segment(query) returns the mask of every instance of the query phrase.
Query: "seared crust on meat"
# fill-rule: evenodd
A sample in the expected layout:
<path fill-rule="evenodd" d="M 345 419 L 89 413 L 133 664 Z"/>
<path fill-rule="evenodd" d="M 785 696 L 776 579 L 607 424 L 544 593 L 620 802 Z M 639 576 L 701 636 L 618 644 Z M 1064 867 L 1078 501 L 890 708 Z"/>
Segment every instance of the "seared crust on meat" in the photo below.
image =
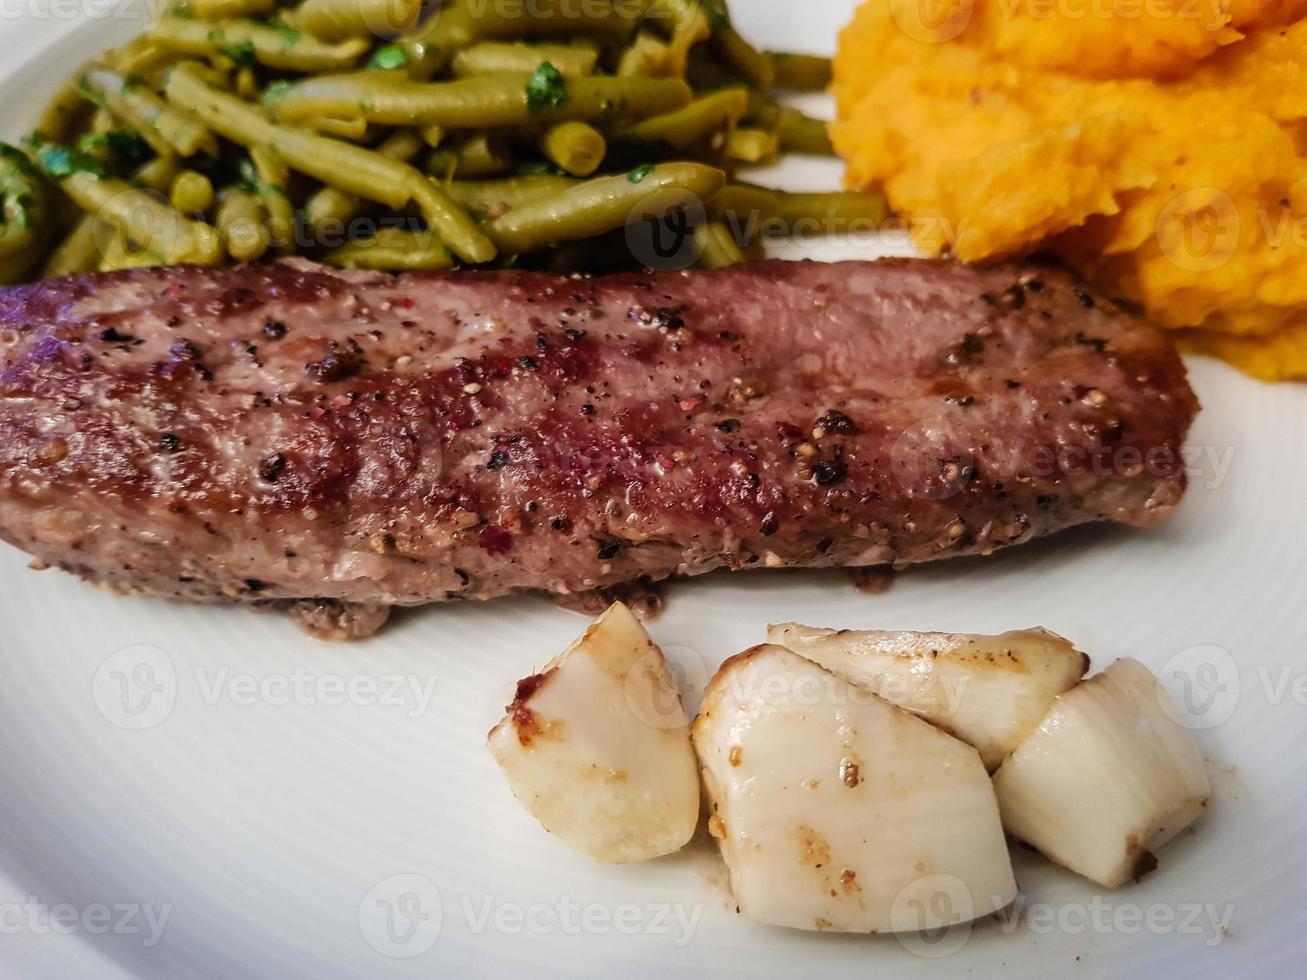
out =
<path fill-rule="evenodd" d="M 568 279 L 532 273 L 379 274 L 340 272 L 295 261 L 235 269 L 155 268 L 51 281 L 0 291 L 0 536 L 44 561 L 120 590 L 210 601 L 318 599 L 399 606 L 538 590 L 563 596 L 723 568 L 899 565 L 991 550 L 1091 520 L 1150 525 L 1172 513 L 1186 486 L 1179 450 L 1197 407 L 1180 360 L 1151 327 L 1091 295 L 1062 271 L 1033 264 L 979 269 L 941 262 L 761 263 L 717 271 Z"/>

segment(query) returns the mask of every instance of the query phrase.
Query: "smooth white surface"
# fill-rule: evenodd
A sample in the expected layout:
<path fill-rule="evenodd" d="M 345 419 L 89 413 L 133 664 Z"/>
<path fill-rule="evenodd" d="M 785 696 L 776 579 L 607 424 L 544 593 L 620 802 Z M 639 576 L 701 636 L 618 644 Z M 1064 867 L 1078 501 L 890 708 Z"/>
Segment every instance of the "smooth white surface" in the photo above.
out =
<path fill-rule="evenodd" d="M 676 585 L 652 635 L 698 686 L 722 658 L 761 641 L 767 621 L 797 620 L 819 625 L 994 632 L 1040 624 L 1069 637 L 1102 664 L 1131 655 L 1155 669 L 1178 698 L 1187 679 L 1216 695 L 1195 720 L 1212 772 L 1216 800 L 1197 830 L 1163 850 L 1161 870 L 1141 886 L 1110 894 L 1021 852 L 1015 858 L 1027 916 L 933 944 L 794 934 L 753 925 L 735 916 L 719 862 L 705 841 L 649 867 L 609 868 L 589 863 L 547 836 L 515 802 L 482 741 L 520 677 L 545 663 L 583 630 L 584 620 L 537 600 L 439 608 L 402 616 L 376 641 L 350 648 L 319 646 L 277 616 L 113 597 L 56 572 L 29 573 L 19 552 L 0 547 L 0 977 L 266 977 L 741 976 L 838 975 L 935 976 L 1299 975 L 1307 941 L 1304 748 L 1307 688 L 1303 497 L 1307 479 L 1307 391 L 1258 385 L 1213 362 L 1194 361 L 1193 381 L 1206 407 L 1190 443 L 1199 454 L 1192 489 L 1177 520 L 1153 533 L 1090 529 L 1000 555 L 909 572 L 883 597 L 856 593 L 840 574 L 752 573 Z M 53 3 L 0 11 L 0 131 L 15 138 L 76 62 L 139 31 L 142 0 L 119 18 L 84 0 L 80 21 L 58 20 Z M 851 0 L 733 0 L 743 32 L 769 46 L 828 49 Z M 26 895 L 85 914 L 97 903 L 171 908 L 159 942 L 147 948 L 140 933 L 56 932 L 22 910 Z M 336 705 L 332 684 L 400 681 L 397 696 Z M 163 688 L 140 715 L 123 714 L 120 684 L 151 680 Z M 820 187 L 838 180 L 837 166 L 788 163 L 784 179 Z M 295 698 L 296 677 L 309 681 L 309 695 Z M 158 722 L 135 730 L 111 719 Z"/>

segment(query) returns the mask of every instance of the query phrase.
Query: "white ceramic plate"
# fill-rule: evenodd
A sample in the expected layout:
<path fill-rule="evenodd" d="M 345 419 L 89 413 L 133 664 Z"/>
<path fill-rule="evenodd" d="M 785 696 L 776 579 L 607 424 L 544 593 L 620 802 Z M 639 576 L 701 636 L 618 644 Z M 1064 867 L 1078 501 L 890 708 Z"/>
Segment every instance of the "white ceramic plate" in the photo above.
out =
<path fill-rule="evenodd" d="M 1193 486 L 1177 520 L 1157 531 L 1087 530 L 983 560 L 964 560 L 908 573 L 883 597 L 857 594 L 839 574 L 726 574 L 676 586 L 654 631 L 693 688 L 725 657 L 759 641 L 768 620 L 798 619 L 822 625 L 998 631 L 1040 623 L 1072 638 L 1103 664 L 1122 654 L 1141 658 L 1180 697 L 1189 696 L 1214 778 L 1215 802 L 1196 830 L 1162 852 L 1162 869 L 1139 886 L 1112 893 L 1018 853 L 1021 915 L 930 941 L 800 934 L 755 926 L 736 916 L 721 867 L 707 841 L 649 867 L 605 868 L 564 850 L 515 803 L 482 743 L 517 678 L 540 666 L 584 627 L 582 619 L 537 600 L 436 608 L 401 617 L 376 641 L 347 649 L 313 643 L 278 616 L 112 597 L 56 572 L 33 574 L 17 551 L 0 549 L 0 975 L 34 977 L 632 976 L 930 975 L 1296 975 L 1307 947 L 1304 745 L 1307 735 L 1302 488 L 1307 485 L 1307 391 L 1258 385 L 1215 363 L 1197 361 L 1192 378 L 1206 407 L 1192 438 Z M 31 0 L 31 9 L 0 11 L 0 130 L 17 137 L 38 104 L 80 60 L 139 31 L 144 1 L 115 16 L 93 0 Z M 828 50 L 851 8 L 850 0 L 733 0 L 744 33 L 770 46 Z M 831 187 L 837 167 L 791 162 L 781 180 Z"/>

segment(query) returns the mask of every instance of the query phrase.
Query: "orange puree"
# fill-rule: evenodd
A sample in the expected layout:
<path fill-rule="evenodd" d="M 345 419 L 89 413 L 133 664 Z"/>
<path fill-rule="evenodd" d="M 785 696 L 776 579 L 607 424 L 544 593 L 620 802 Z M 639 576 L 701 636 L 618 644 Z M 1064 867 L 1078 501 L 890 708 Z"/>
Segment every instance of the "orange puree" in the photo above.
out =
<path fill-rule="evenodd" d="M 908 219 L 919 246 L 936 253 L 947 248 L 966 261 L 988 260 L 1039 249 L 1055 251 L 1104 290 L 1136 304 L 1187 346 L 1223 357 L 1250 373 L 1268 379 L 1307 378 L 1307 0 L 869 0 L 842 34 L 834 70 L 838 118 L 831 131 L 853 187 L 883 186 L 894 209 Z"/>

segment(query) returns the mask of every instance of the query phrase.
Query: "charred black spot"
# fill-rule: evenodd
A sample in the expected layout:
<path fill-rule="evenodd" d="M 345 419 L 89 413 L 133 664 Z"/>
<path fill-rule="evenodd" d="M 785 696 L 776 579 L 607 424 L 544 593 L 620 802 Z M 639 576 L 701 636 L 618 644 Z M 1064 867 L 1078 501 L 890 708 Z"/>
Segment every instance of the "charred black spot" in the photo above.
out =
<path fill-rule="evenodd" d="M 306 373 L 312 379 L 321 383 L 329 383 L 341 381 L 357 375 L 362 369 L 362 363 L 355 352 L 341 350 L 333 340 L 330 351 L 322 358 L 305 366 Z"/>
<path fill-rule="evenodd" d="M 495 450 L 491 455 L 487 464 L 488 468 L 492 470 L 498 470 L 504 468 L 508 462 L 508 456 L 503 450 Z"/>
<path fill-rule="evenodd" d="M 175 453 L 180 451 L 182 444 L 181 439 L 176 435 L 172 433 L 164 433 L 159 436 L 158 443 L 158 450 L 165 453 Z"/>
<path fill-rule="evenodd" d="M 597 551 L 597 558 L 601 560 L 609 560 L 617 556 L 621 547 L 621 543 L 616 541 L 610 542 L 602 542 Z"/>
<path fill-rule="evenodd" d="M 824 430 L 826 434 L 851 435 L 860 434 L 861 429 L 848 415 L 832 408 L 817 420 L 814 427 Z"/>
<path fill-rule="evenodd" d="M 1075 336 L 1075 342 L 1080 345 L 1091 347 L 1100 353 L 1105 351 L 1109 343 L 1106 339 L 1090 337 L 1083 333 L 1078 331 Z"/>
<path fill-rule="evenodd" d="M 144 342 L 134 336 L 122 334 L 116 329 L 111 327 L 102 331 L 99 335 L 99 339 L 105 343 L 132 346 L 140 345 Z"/>
<path fill-rule="evenodd" d="M 285 323 L 277 320 L 269 320 L 263 325 L 262 332 L 265 337 L 272 340 L 277 340 L 286 336 L 288 329 Z"/>
<path fill-rule="evenodd" d="M 260 479 L 271 484 L 278 481 L 286 468 L 287 462 L 286 458 L 280 453 L 275 453 L 260 461 L 258 472 Z"/>
<path fill-rule="evenodd" d="M 816 483 L 821 486 L 829 486 L 837 484 L 846 478 L 848 471 L 847 465 L 842 458 L 837 457 L 829 460 L 818 460 L 812 464 L 813 477 Z"/>

